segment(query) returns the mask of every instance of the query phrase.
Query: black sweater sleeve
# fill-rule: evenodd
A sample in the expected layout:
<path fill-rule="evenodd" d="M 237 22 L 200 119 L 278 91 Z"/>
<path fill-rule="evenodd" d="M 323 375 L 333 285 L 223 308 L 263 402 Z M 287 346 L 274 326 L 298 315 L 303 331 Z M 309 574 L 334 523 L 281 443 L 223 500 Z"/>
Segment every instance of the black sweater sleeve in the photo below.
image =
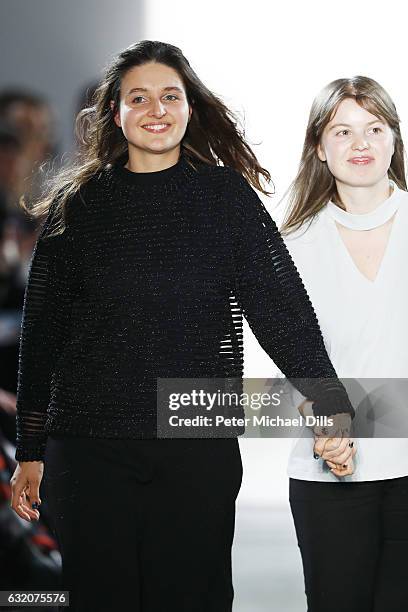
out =
<path fill-rule="evenodd" d="M 17 445 L 15 457 L 17 461 L 27 461 L 42 460 L 47 437 L 44 429 L 50 397 L 52 373 L 68 333 L 71 307 L 74 295 L 73 236 L 71 229 L 67 227 L 63 234 L 53 237 L 47 235 L 53 227 L 55 201 L 51 207 L 46 220 L 37 239 L 30 264 L 28 280 L 25 291 L 20 340 L 17 394 Z"/>
<path fill-rule="evenodd" d="M 234 203 L 231 218 L 233 237 L 233 249 L 235 261 L 237 298 L 245 317 L 259 342 L 277 366 L 306 398 L 314 402 L 313 409 L 316 416 L 349 413 L 354 417 L 354 411 L 346 392 L 338 378 L 326 351 L 316 315 L 296 267 L 276 226 L 260 199 L 245 179 L 231 171 L 227 176 L 228 199 Z"/>

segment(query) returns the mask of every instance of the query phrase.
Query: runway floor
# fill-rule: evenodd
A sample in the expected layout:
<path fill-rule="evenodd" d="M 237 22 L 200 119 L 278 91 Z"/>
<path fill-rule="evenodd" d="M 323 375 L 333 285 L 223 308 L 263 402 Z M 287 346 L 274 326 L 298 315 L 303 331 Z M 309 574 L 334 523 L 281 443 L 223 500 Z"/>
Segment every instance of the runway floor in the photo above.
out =
<path fill-rule="evenodd" d="M 242 506 L 238 504 L 233 556 L 233 570 L 235 595 L 233 612 L 306 612 L 306 608 L 301 561 L 292 519 L 289 507 L 261 507 Z"/>

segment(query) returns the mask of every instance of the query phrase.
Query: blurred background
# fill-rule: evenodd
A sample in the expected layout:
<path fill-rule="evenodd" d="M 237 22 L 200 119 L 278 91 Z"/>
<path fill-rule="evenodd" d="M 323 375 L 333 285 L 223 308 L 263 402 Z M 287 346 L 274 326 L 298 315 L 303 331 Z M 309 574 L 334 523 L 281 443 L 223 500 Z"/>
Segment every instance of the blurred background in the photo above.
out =
<path fill-rule="evenodd" d="M 405 57 L 406 9 L 393 0 L 387 3 L 345 0 L 336 6 L 320 0 L 303 3 L 293 0 L 277 3 L 210 0 L 197 4 L 183 0 L 171 3 L 160 0 L 64 0 L 2 0 L 0 7 L 1 36 L 0 111 L 0 588 L 33 588 L 44 583 L 54 587 L 60 571 L 60 557 L 44 504 L 41 523 L 28 526 L 9 509 L 9 479 L 14 470 L 15 400 L 19 336 L 25 284 L 31 255 L 38 231 L 16 205 L 21 194 L 33 199 L 41 188 L 40 164 L 52 158 L 56 167 L 67 162 L 75 148 L 73 129 L 75 116 L 88 99 L 112 56 L 135 41 L 146 38 L 167 41 L 180 47 L 202 80 L 239 115 L 260 162 L 270 171 L 275 185 L 275 196 L 262 199 L 278 223 L 283 216 L 285 193 L 296 172 L 310 105 L 315 95 L 326 83 L 340 77 L 362 74 L 378 80 L 393 97 L 401 118 L 403 137 L 407 140 L 408 91 L 405 72 L 401 72 L 401 59 Z M 288 503 L 286 466 L 291 440 L 246 439 L 241 441 L 244 467 L 244 480 L 238 503 L 236 538 L 234 548 L 235 612 L 301 612 L 306 610 L 301 564 Z M 246 327 L 245 375 L 249 377 L 272 377 L 277 369 Z"/>

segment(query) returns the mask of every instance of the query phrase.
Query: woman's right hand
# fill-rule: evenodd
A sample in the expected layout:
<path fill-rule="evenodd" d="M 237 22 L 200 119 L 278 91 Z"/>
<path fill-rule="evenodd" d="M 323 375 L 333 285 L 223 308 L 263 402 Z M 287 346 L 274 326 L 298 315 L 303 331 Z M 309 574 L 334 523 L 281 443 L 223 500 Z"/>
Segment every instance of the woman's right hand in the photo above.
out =
<path fill-rule="evenodd" d="M 42 503 L 39 494 L 39 490 L 45 464 L 41 461 L 30 461 L 28 462 L 19 462 L 10 481 L 12 495 L 11 500 L 11 507 L 20 517 L 28 521 L 35 520 L 39 520 L 40 515 L 38 509 L 33 509 L 31 505 L 36 502 L 38 506 Z"/>

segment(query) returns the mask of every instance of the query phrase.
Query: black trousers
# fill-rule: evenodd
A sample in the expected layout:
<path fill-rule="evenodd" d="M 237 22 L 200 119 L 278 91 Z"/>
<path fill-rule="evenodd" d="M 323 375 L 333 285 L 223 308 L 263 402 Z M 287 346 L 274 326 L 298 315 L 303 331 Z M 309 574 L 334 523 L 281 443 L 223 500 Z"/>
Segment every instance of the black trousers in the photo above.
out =
<path fill-rule="evenodd" d="M 171 612 L 230 612 L 232 608 L 231 548 L 233 539 L 236 499 L 242 480 L 242 465 L 237 439 L 153 440 L 124 440 L 58 437 L 49 436 L 44 462 L 43 494 L 48 502 L 63 560 L 63 588 L 70 591 L 70 612 Z"/>
<path fill-rule="evenodd" d="M 303 563 L 308 612 L 402 612 L 408 609 L 408 477 L 369 482 L 339 483 L 316 482 L 290 479 L 290 502 Z"/>

